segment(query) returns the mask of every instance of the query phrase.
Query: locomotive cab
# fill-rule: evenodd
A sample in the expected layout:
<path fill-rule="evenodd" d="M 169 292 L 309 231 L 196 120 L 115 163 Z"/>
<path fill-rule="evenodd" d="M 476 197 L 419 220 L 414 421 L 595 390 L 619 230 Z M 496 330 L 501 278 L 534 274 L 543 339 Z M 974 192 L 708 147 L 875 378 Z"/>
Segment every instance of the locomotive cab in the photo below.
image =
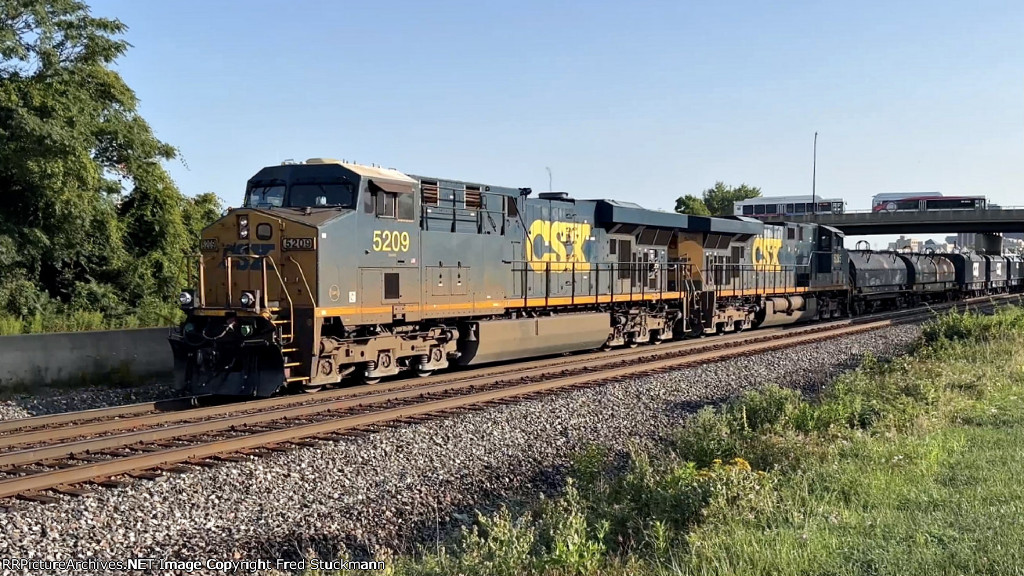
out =
<path fill-rule="evenodd" d="M 390 215 L 397 220 L 412 220 L 414 180 L 396 171 L 315 158 L 302 164 L 285 164 L 262 169 L 248 182 L 243 207 L 231 211 L 203 231 L 198 259 L 194 260 L 192 285 L 180 295 L 180 304 L 188 317 L 169 338 L 175 358 L 178 387 L 194 393 L 268 396 L 287 384 L 301 388 L 312 382 L 311 361 L 319 352 L 318 306 L 340 303 L 357 303 L 361 279 L 339 274 L 363 251 L 356 230 L 372 224 L 359 221 Z M 406 252 L 414 246 L 414 235 L 405 229 L 374 241 L 374 247 Z M 327 265 L 322 257 L 325 251 L 332 255 Z M 368 206 L 370 214 L 363 215 L 359 207 Z M 400 192 L 408 201 L 399 201 Z"/>

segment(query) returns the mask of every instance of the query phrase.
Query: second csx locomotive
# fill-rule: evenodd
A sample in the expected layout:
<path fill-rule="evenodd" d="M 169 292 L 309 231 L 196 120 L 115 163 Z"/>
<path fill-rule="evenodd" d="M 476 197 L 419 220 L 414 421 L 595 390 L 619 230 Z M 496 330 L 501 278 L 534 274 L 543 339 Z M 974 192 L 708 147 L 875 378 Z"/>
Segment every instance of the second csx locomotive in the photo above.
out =
<path fill-rule="evenodd" d="M 742 217 L 709 218 L 646 210 L 635 204 L 610 200 L 578 200 L 559 193 L 533 195 L 529 190 L 406 175 L 395 170 L 325 159 L 262 168 L 247 184 L 244 207 L 233 210 L 203 231 L 195 285 L 179 297 L 188 317 L 170 336 L 181 387 L 192 393 L 264 396 L 287 390 L 311 390 L 352 379 L 371 381 L 407 370 L 425 375 L 453 364 L 469 365 L 609 346 L 623 346 L 682 337 L 841 316 L 861 309 L 915 302 L 905 268 L 895 301 L 880 290 L 856 286 L 858 277 L 879 284 L 878 275 L 868 270 L 884 256 L 868 254 L 852 265 L 840 231 L 815 224 L 769 225 Z M 942 294 L 960 294 L 956 279 Z"/>

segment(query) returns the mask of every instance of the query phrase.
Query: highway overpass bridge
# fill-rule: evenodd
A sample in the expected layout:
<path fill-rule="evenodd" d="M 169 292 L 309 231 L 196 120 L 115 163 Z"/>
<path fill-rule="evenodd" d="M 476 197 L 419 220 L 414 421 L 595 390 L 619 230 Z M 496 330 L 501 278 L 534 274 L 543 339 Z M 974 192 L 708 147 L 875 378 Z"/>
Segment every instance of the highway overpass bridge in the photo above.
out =
<path fill-rule="evenodd" d="M 814 222 L 838 228 L 849 235 L 903 234 L 916 233 L 949 233 L 970 232 L 977 233 L 1024 232 L 1024 207 L 969 210 L 872 212 L 868 211 L 847 212 L 842 214 L 823 213 L 787 216 L 781 219 L 791 222 Z"/>
<path fill-rule="evenodd" d="M 951 233 L 969 232 L 979 234 L 977 251 L 997 253 L 1002 249 L 1002 241 L 998 233 L 1013 232 L 1024 232 L 1024 207 L 1007 207 L 1003 208 L 970 210 L 873 212 L 869 211 L 848 212 L 840 214 L 826 213 L 787 216 L 776 220 L 765 220 L 771 222 L 784 220 L 789 222 L 808 223 L 812 222 L 834 227 L 851 236 L 857 235 Z"/>

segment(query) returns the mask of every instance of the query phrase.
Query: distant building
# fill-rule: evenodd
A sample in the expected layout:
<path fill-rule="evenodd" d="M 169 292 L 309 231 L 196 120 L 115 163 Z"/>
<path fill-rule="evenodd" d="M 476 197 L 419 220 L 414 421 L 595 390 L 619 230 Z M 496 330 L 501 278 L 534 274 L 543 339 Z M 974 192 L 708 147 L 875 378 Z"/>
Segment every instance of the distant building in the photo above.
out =
<path fill-rule="evenodd" d="M 918 253 L 931 251 L 938 252 L 950 252 L 954 247 L 954 243 L 949 242 L 950 238 L 945 242 L 937 242 L 931 239 L 922 240 L 901 236 L 896 241 L 889 243 L 888 249 L 895 251 L 908 251 Z"/>

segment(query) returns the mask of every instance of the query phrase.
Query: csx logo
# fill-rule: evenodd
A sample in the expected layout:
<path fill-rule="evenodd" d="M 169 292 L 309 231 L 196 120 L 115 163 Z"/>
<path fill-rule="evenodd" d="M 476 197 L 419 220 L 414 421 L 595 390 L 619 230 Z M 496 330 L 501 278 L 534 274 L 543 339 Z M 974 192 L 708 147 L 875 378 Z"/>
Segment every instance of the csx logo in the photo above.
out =
<path fill-rule="evenodd" d="M 586 223 L 534 220 L 528 231 L 528 238 L 530 245 L 528 256 L 530 266 L 536 272 L 542 273 L 546 271 L 559 272 L 587 269 L 587 261 L 584 252 L 584 244 L 590 239 L 591 225 Z"/>
<path fill-rule="evenodd" d="M 752 253 L 754 268 L 758 271 L 776 271 L 780 269 L 779 254 L 782 244 L 782 239 L 758 237 L 754 240 Z"/>
<path fill-rule="evenodd" d="M 222 254 L 223 258 L 218 268 L 224 269 L 227 256 L 248 255 L 265 256 L 271 253 L 274 249 L 276 245 L 269 243 L 264 244 L 229 244 L 224 246 Z M 237 257 L 232 259 L 234 270 L 257 270 L 262 268 L 260 259 L 254 258 Z M 267 265 L 268 270 L 273 269 L 273 264 L 268 260 Z"/>

